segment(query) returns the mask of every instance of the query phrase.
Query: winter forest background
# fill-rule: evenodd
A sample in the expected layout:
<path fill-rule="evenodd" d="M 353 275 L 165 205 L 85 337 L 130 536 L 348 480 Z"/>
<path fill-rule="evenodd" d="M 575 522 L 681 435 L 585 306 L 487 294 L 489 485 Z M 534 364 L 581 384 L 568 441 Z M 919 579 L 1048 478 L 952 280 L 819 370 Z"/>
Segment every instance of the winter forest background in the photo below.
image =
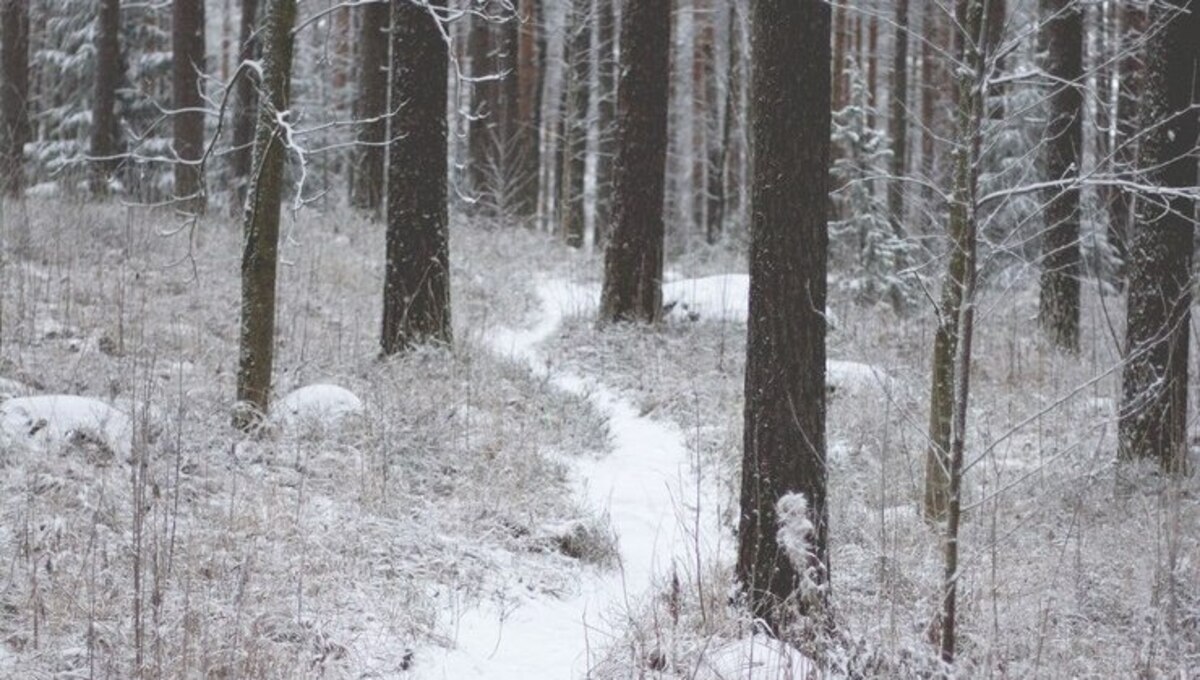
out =
<path fill-rule="evenodd" d="M 1200 668 L 1200 489 L 1197 485 L 1192 315 L 1200 174 L 1200 1 L 1181 0 L 0 0 L 0 678 L 664 678 L 693 680 L 910 677 L 1194 677 Z"/>

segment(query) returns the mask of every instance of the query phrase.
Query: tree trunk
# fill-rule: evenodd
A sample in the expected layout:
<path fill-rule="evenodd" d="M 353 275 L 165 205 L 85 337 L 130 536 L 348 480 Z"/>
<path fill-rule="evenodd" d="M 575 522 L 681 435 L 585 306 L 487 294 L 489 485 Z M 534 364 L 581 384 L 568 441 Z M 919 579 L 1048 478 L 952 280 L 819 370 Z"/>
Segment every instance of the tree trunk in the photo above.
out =
<path fill-rule="evenodd" d="M 867 128 L 876 129 L 878 93 L 878 37 L 879 33 L 878 20 L 874 12 L 865 18 L 868 23 L 867 53 L 866 58 L 867 67 L 866 71 L 867 115 Z"/>
<path fill-rule="evenodd" d="M 1057 347 L 1072 352 L 1079 350 L 1080 302 L 1080 190 L 1073 182 L 1077 180 L 1082 156 L 1083 132 L 1083 10 L 1075 0 L 1042 0 L 1043 27 L 1047 58 L 1046 69 L 1052 80 L 1049 102 L 1049 122 L 1046 133 L 1045 159 L 1047 180 L 1072 182 L 1069 186 L 1048 189 L 1045 193 L 1045 228 L 1042 241 L 1042 269 L 1039 319 L 1043 328 Z"/>
<path fill-rule="evenodd" d="M 594 225 L 594 242 L 597 247 L 603 247 L 611 228 L 612 179 L 616 140 L 616 98 L 615 21 L 614 0 L 596 0 L 597 4 L 597 114 L 598 144 L 596 160 L 596 193 Z"/>
<path fill-rule="evenodd" d="M 831 124 L 830 6 L 817 1 L 751 0 L 751 124 L 754 158 L 751 195 L 750 298 L 745 386 L 745 418 L 737 572 L 754 614 L 778 632 L 794 615 L 819 615 L 828 594 L 828 573 L 825 445 L 826 291 L 828 235 L 827 217 Z M 790 562 L 779 542 L 777 504 L 782 495 L 803 493 L 813 528 L 806 565 Z M 815 580 L 818 592 L 800 592 L 802 584 Z"/>
<path fill-rule="evenodd" d="M 538 0 L 521 0 L 519 15 L 521 22 L 518 37 L 516 78 L 518 91 L 517 133 L 519 137 L 516 150 L 518 167 L 516 205 L 517 214 L 529 221 L 537 215 L 540 171 L 540 93 L 542 82 L 542 73 L 539 62 L 539 43 L 538 38 L 540 17 Z"/>
<path fill-rule="evenodd" d="M 1125 358 L 1119 426 L 1119 449 L 1122 459 L 1157 459 L 1164 470 L 1183 475 L 1187 467 L 1187 389 L 1195 200 L 1181 195 L 1160 195 L 1149 189 L 1136 200 L 1136 217 L 1130 251 Z M 1200 129 L 1200 39 L 1200 3 L 1196 0 L 1172 0 L 1151 6 L 1149 25 L 1156 28 L 1148 37 L 1141 104 L 1142 110 L 1138 163 L 1140 183 L 1165 190 L 1193 190 L 1200 184 L 1194 152 Z"/>
<path fill-rule="evenodd" d="M 28 109 L 29 79 L 29 4 L 24 0 L 0 0 L 0 32 L 0 68 L 2 79 L 0 94 L 0 143 L 0 179 L 4 195 L 15 198 L 22 195 L 25 183 L 24 170 L 24 147 L 30 136 L 30 123 Z"/>
<path fill-rule="evenodd" d="M 627 0 L 622 9 L 620 63 L 621 82 L 618 88 L 618 138 L 614 172 L 613 216 L 614 230 L 605 253 L 605 273 L 599 323 L 634 321 L 654 322 L 661 318 L 664 225 L 663 214 L 667 143 L 667 124 L 670 83 L 671 0 Z"/>
<path fill-rule="evenodd" d="M 742 180 L 738 172 L 739 159 L 734 137 L 735 122 L 741 118 L 741 86 L 740 67 L 741 33 L 737 4 L 731 4 L 729 9 L 728 60 L 726 76 L 726 92 L 721 127 L 721 140 L 716 146 L 717 154 L 715 165 L 716 178 L 710 182 L 711 202 L 709 213 L 708 242 L 713 245 L 720 240 L 729 210 L 730 195 L 736 196 Z"/>
<path fill-rule="evenodd" d="M 948 446 L 940 452 L 948 458 L 945 462 L 949 481 L 946 491 L 944 561 L 940 651 L 944 662 L 953 664 L 957 643 L 958 563 L 966 432 L 974 324 L 978 225 L 976 195 L 984 109 L 988 42 L 985 35 L 984 0 L 958 0 L 955 23 L 959 30 L 956 41 L 955 98 L 955 137 L 957 141 L 950 210 L 950 228 L 953 249 L 943 288 L 942 320 L 938 337 L 944 329 L 950 342 L 944 355 L 935 354 L 935 364 L 944 357 L 948 365 L 948 383 L 939 386 L 935 381 L 934 390 L 945 389 L 948 406 L 945 413 L 939 415 L 948 425 Z"/>
<path fill-rule="evenodd" d="M 204 151 L 205 119 L 200 76 L 205 69 L 205 21 L 204 0 L 173 0 L 172 29 L 174 116 L 174 150 L 179 160 L 174 164 L 175 194 L 183 209 L 195 213 L 204 213 L 207 201 L 205 194 L 203 171 L 199 163 Z"/>
<path fill-rule="evenodd" d="M 834 111 L 839 111 L 846 106 L 849 92 L 848 80 L 847 57 L 849 30 L 846 4 L 842 3 L 836 3 L 835 8 L 832 66 L 833 107 Z"/>
<path fill-rule="evenodd" d="M 1144 36 L 1146 25 L 1146 15 L 1140 3 L 1122 0 L 1117 11 L 1120 23 L 1118 46 L 1121 55 L 1117 63 L 1116 126 L 1112 150 L 1114 170 L 1119 176 L 1127 177 L 1135 168 L 1138 156 L 1139 100 L 1142 94 L 1144 73 L 1144 50 L 1140 43 Z M 1108 189 L 1107 206 L 1109 215 L 1108 240 L 1114 247 L 1120 262 L 1117 274 L 1119 280 L 1123 280 L 1127 271 L 1136 194 L 1123 188 Z"/>
<path fill-rule="evenodd" d="M 242 429 L 253 428 L 268 413 L 273 367 L 277 259 L 280 214 L 286 153 L 284 134 L 276 115 L 289 110 L 293 46 L 292 30 L 296 14 L 296 0 L 269 0 L 265 24 L 263 67 L 263 83 L 267 100 L 259 106 L 254 149 L 254 160 L 244 220 L 244 246 L 241 269 L 242 288 L 239 362 L 237 393 L 238 406 L 234 415 L 234 425 Z"/>
<path fill-rule="evenodd" d="M 392 3 L 392 109 L 396 110 L 389 153 L 388 223 L 386 241 L 387 258 L 383 302 L 382 352 L 388 356 L 426 342 L 450 343 L 452 339 L 448 246 L 447 127 L 446 111 L 449 53 L 432 10 L 409 2 Z"/>
<path fill-rule="evenodd" d="M 693 0 L 693 26 L 694 38 L 692 56 L 692 158 L 692 187 L 696 195 L 693 205 L 693 221 L 699 228 L 704 229 L 706 242 L 709 231 L 708 215 L 711 193 L 709 188 L 710 170 L 710 126 L 713 119 L 719 117 L 719 107 L 713 77 L 715 70 L 714 56 L 715 42 L 715 21 L 711 0 Z"/>
<path fill-rule="evenodd" d="M 588 118 L 590 83 L 590 47 L 591 27 L 588 18 L 590 0 L 574 0 L 568 24 L 568 39 L 570 43 L 567 82 L 567 99 L 564 147 L 564 175 L 560 200 L 561 205 L 562 231 L 566 244 L 577 249 L 584 245 L 585 231 L 585 212 L 584 177 L 586 169 Z"/>
<path fill-rule="evenodd" d="M 896 0 L 894 48 L 892 68 L 892 90 L 890 98 L 890 134 L 892 146 L 891 172 L 893 176 L 888 187 L 888 210 L 894 233 L 902 239 L 905 234 L 905 189 L 903 178 L 907 176 L 908 144 L 908 82 L 909 0 Z"/>
<path fill-rule="evenodd" d="M 470 83 L 470 117 L 468 125 L 468 177 L 471 195 L 477 199 L 484 196 L 490 189 L 488 167 L 491 143 L 491 126 L 495 120 L 494 83 L 487 77 L 496 75 L 490 57 L 493 49 L 492 22 L 483 16 L 476 14 L 470 17 L 467 49 L 468 53 L 468 72 L 472 78 L 479 79 Z"/>
<path fill-rule="evenodd" d="M 121 79 L 121 64 L 119 46 L 120 22 L 120 0 L 101 0 L 98 10 L 95 35 L 96 63 L 94 78 L 93 110 L 90 153 L 93 158 L 91 190 L 94 195 L 106 195 L 109 176 L 117 166 L 116 160 L 118 127 L 115 112 L 116 91 Z"/>
<path fill-rule="evenodd" d="M 376 216 L 380 214 L 384 201 L 385 159 L 387 135 L 388 91 L 388 56 L 390 17 L 390 7 L 385 3 L 366 4 L 362 9 L 361 44 L 361 66 L 355 114 L 359 121 L 357 135 L 357 168 L 354 175 L 353 206 Z"/>
<path fill-rule="evenodd" d="M 251 170 L 258 95 L 258 76 L 253 70 L 248 70 L 239 78 L 235 90 L 235 108 L 233 116 L 233 149 L 231 161 L 238 207 L 243 204 Z M 257 34 L 259 0 L 242 0 L 242 8 L 239 49 L 239 61 L 244 62 L 254 60 L 259 56 L 259 42 Z"/>

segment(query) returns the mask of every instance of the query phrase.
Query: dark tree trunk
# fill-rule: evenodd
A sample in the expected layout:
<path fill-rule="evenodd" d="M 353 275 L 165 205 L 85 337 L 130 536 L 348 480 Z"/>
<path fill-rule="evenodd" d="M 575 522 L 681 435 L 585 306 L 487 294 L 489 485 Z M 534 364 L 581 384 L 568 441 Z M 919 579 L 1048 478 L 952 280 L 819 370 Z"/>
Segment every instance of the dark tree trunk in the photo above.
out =
<path fill-rule="evenodd" d="M 296 0 L 269 0 L 264 36 L 263 83 L 267 100 L 259 106 L 254 148 L 254 160 L 244 220 L 244 247 L 241 269 L 242 290 L 239 363 L 237 391 L 238 406 L 233 421 L 238 428 L 247 429 L 254 427 L 269 410 L 273 364 L 278 238 L 286 153 L 285 142 L 276 113 L 289 110 L 292 62 L 294 42 L 292 32 L 296 14 Z"/>
<path fill-rule="evenodd" d="M 908 117 L 909 113 L 908 94 L 909 0 L 896 0 L 894 48 L 892 67 L 892 85 L 890 113 L 890 132 L 892 147 L 891 171 L 893 176 L 888 187 L 888 209 L 894 232 L 899 238 L 905 235 L 905 188 L 903 178 L 907 175 L 908 145 Z"/>
<path fill-rule="evenodd" d="M 616 141 L 616 93 L 615 22 L 614 0 L 597 0 L 597 47 L 598 57 L 595 64 L 597 71 L 597 113 L 598 145 L 596 161 L 596 203 L 594 240 L 597 247 L 602 247 L 611 229 L 612 178 Z"/>
<path fill-rule="evenodd" d="M 1112 153 L 1114 170 L 1118 175 L 1126 176 L 1135 169 L 1138 157 L 1139 101 L 1142 93 L 1144 50 L 1140 44 L 1146 29 L 1146 14 L 1139 3 L 1124 1 L 1119 3 L 1119 45 L 1122 55 L 1118 62 L 1116 115 L 1114 145 Z M 1135 193 L 1121 188 L 1112 188 L 1107 191 L 1107 204 L 1109 216 L 1108 241 L 1113 245 L 1120 262 L 1117 273 L 1118 279 L 1123 280 L 1127 270 L 1135 200 Z"/>
<path fill-rule="evenodd" d="M 560 198 L 561 206 L 562 231 L 566 244 L 577 249 L 584 245 L 585 231 L 585 205 L 584 184 L 586 165 L 589 98 L 590 89 L 591 27 L 588 21 L 590 0 L 573 0 L 567 38 L 570 42 L 567 82 L 567 98 L 564 147 L 564 176 Z"/>
<path fill-rule="evenodd" d="M 1179 195 L 1160 195 L 1153 192 L 1137 196 L 1135 225 L 1130 251 L 1125 359 L 1119 427 L 1120 457 L 1158 460 L 1164 470 L 1183 474 L 1187 467 L 1187 383 L 1195 200 Z M 1200 123 L 1200 39 L 1200 3 L 1196 0 L 1173 0 L 1151 6 L 1149 26 L 1163 26 L 1148 37 L 1141 104 L 1142 110 L 1138 168 L 1141 183 L 1164 190 L 1192 190 L 1200 184 L 1195 155 Z"/>
<path fill-rule="evenodd" d="M 116 91 L 121 79 L 121 62 L 119 45 L 120 23 L 120 0 L 101 0 L 98 11 L 95 37 L 96 63 L 94 83 L 93 110 L 90 153 L 94 159 L 91 186 L 92 194 L 101 195 L 106 194 L 109 176 L 117 167 L 116 157 L 117 151 L 118 127 L 115 112 Z"/>
<path fill-rule="evenodd" d="M 361 20 L 361 65 L 356 105 L 356 116 L 359 121 L 357 136 L 357 168 L 354 174 L 352 203 L 357 208 L 378 216 L 384 204 L 385 159 L 387 134 L 388 84 L 388 54 L 391 8 L 385 3 L 376 3 L 363 6 Z"/>
<path fill-rule="evenodd" d="M 825 317 L 828 232 L 827 223 L 831 122 L 831 9 L 823 1 L 751 0 L 751 146 L 754 151 L 751 204 L 750 299 L 745 387 L 745 419 L 737 573 L 754 613 L 778 631 L 795 614 L 820 614 L 828 582 L 825 444 Z M 796 565 L 785 555 L 778 537 L 777 502 L 786 494 L 804 494 L 813 528 L 807 564 Z M 802 569 L 809 569 L 823 590 L 817 593 L 800 593 Z"/>
<path fill-rule="evenodd" d="M 599 323 L 635 321 L 653 322 L 661 318 L 664 226 L 663 215 L 667 144 L 667 125 L 670 84 L 671 0 L 626 0 L 621 16 L 620 83 L 618 89 L 618 137 L 614 171 L 613 215 L 614 229 L 605 252 L 605 272 Z"/>
<path fill-rule="evenodd" d="M 494 82 L 487 78 L 496 74 L 491 58 L 493 49 L 492 22 L 482 15 L 471 15 L 467 45 L 468 59 L 468 72 L 471 77 L 484 79 L 470 82 L 470 118 L 468 124 L 468 162 L 467 175 L 471 192 L 475 198 L 482 198 L 489 190 L 489 159 L 492 142 L 491 127 L 496 119 Z"/>
<path fill-rule="evenodd" d="M 1083 9 L 1073 0 L 1043 0 L 1044 42 L 1047 53 L 1046 70 L 1052 78 L 1052 89 L 1049 99 L 1049 122 L 1046 134 L 1045 163 L 1048 180 L 1069 182 L 1066 186 L 1052 188 L 1046 191 L 1045 227 L 1042 240 L 1042 270 L 1039 318 L 1043 329 L 1058 348 L 1073 352 L 1079 349 L 1081 259 L 1079 242 L 1080 190 L 1074 182 L 1078 177 L 1083 145 Z"/>
<path fill-rule="evenodd" d="M 29 76 L 29 3 L 25 0 L 0 0 L 0 32 L 0 75 L 2 82 L 0 93 L 0 150 L 0 179 L 4 195 L 11 197 L 20 197 L 24 189 L 24 146 L 30 135 L 30 124 L 28 110 Z"/>
<path fill-rule="evenodd" d="M 708 0 L 692 0 L 693 26 L 693 46 L 691 58 L 692 72 L 692 130 L 691 151 L 692 159 L 693 223 L 703 230 L 707 242 L 709 230 L 708 224 L 710 163 L 710 124 L 719 110 L 713 78 L 714 72 L 715 27 L 712 3 Z"/>
<path fill-rule="evenodd" d="M 518 37 L 516 77 L 517 81 L 517 131 L 518 139 L 516 151 L 518 162 L 516 204 L 517 214 L 526 219 L 536 217 L 538 200 L 540 171 L 540 94 L 542 83 L 542 71 L 539 61 L 540 51 L 538 37 L 540 30 L 539 2 L 535 0 L 521 0 L 519 15 L 521 22 Z"/>
<path fill-rule="evenodd" d="M 877 117 L 878 85 L 878 37 L 879 33 L 878 20 L 873 12 L 864 19 L 868 22 L 867 35 L 866 73 L 867 97 L 867 127 L 875 130 Z"/>
<path fill-rule="evenodd" d="M 258 95 L 258 77 L 252 69 L 241 74 L 235 89 L 235 108 L 233 116 L 233 151 L 231 161 L 238 207 L 243 204 L 251 170 Z M 242 10 L 239 49 L 239 60 L 243 62 L 254 60 L 259 56 L 259 42 L 257 34 L 259 0 L 242 0 Z"/>
<path fill-rule="evenodd" d="M 723 232 L 731 195 L 736 196 L 743 179 L 737 173 L 740 162 L 734 140 L 735 122 L 741 118 L 741 90 L 740 61 L 741 39 L 737 4 L 731 4 L 729 11 L 728 42 L 728 58 L 723 116 L 721 122 L 721 138 L 716 147 L 715 179 L 710 182 L 711 200 L 709 211 L 708 242 L 713 244 L 719 241 Z"/>
<path fill-rule="evenodd" d="M 199 163 L 204 151 L 205 118 L 200 88 L 200 75 L 205 69 L 205 21 L 204 0 L 173 0 L 172 29 L 174 114 L 174 149 L 179 160 L 175 165 L 175 195 L 185 210 L 202 214 L 206 207 L 206 200 L 203 173 Z"/>
<path fill-rule="evenodd" d="M 448 248 L 447 123 L 446 113 L 449 52 L 434 15 L 427 8 L 408 2 L 392 3 L 392 109 L 396 110 L 389 152 L 389 182 L 386 247 L 387 257 L 383 301 L 382 352 L 388 356 L 426 342 L 450 343 L 452 339 Z"/>

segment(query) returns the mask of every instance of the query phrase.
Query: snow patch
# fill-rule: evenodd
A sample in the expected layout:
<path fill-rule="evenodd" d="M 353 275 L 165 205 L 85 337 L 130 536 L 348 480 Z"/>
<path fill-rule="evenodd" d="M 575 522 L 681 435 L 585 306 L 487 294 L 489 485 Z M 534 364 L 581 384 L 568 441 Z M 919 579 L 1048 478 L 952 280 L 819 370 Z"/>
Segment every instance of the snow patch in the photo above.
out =
<path fill-rule="evenodd" d="M 878 389 L 889 391 L 896 387 L 892 378 L 882 369 L 873 365 L 850 361 L 828 360 L 826 371 L 826 385 L 838 391 L 866 391 Z"/>
<path fill-rule="evenodd" d="M 126 414 L 96 399 L 70 395 L 45 395 L 9 399 L 0 404 L 0 430 L 8 441 L 39 451 L 51 451 L 66 443 L 77 445 L 87 443 L 100 444 L 119 454 L 129 455 L 133 430 L 131 420 Z"/>
<path fill-rule="evenodd" d="M 721 645 L 706 654 L 696 676 L 696 680 L 808 680 L 820 677 L 815 663 L 795 648 L 787 644 L 766 636 L 753 636 Z"/>
<path fill-rule="evenodd" d="M 674 320 L 711 320 L 745 322 L 748 316 L 749 294 L 749 276 L 745 274 L 725 274 L 706 277 L 674 281 L 663 284 L 664 318 Z"/>
<path fill-rule="evenodd" d="M 305 422 L 322 424 L 328 426 L 335 425 L 347 416 L 361 414 L 364 408 L 362 401 L 354 394 L 345 388 L 331 384 L 313 384 L 293 390 L 277 402 L 273 410 L 273 418 L 285 426 L 290 426 Z"/>

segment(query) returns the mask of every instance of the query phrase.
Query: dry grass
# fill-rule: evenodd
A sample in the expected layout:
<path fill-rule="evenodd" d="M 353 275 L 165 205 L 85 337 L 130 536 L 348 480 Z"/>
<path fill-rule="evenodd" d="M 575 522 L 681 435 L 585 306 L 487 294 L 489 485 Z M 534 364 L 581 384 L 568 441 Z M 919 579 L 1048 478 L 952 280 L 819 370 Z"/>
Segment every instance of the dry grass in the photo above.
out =
<path fill-rule="evenodd" d="M 169 214 L 105 205 L 78 206 L 31 202 L 23 215 L 8 205 L 0 283 L 0 377 L 19 380 L 41 392 L 91 395 L 133 411 L 141 427 L 130 459 L 95 463 L 71 446 L 51 451 L 7 451 L 0 459 L 0 677 L 209 678 L 392 677 L 421 660 L 418 649 L 451 642 L 457 612 L 480 598 L 503 597 L 513 586 L 551 594 L 572 588 L 582 564 L 563 551 L 603 557 L 604 545 L 576 547 L 554 531 L 574 520 L 595 524 L 572 500 L 562 456 L 593 453 L 606 447 L 606 423 L 582 400 L 559 394 L 523 368 L 491 357 L 478 343 L 488 324 L 518 322 L 530 307 L 524 273 L 533 252 L 553 251 L 540 236 L 509 230 L 503 239 L 459 225 L 452 230 L 457 344 L 453 350 L 429 348 L 385 362 L 377 357 L 383 228 L 347 214 L 285 216 L 278 322 L 277 393 L 313 382 L 336 382 L 364 398 L 366 414 L 336 427 L 309 426 L 244 441 L 228 425 L 234 387 L 240 236 L 229 220 L 207 219 L 166 237 L 180 222 Z"/>

